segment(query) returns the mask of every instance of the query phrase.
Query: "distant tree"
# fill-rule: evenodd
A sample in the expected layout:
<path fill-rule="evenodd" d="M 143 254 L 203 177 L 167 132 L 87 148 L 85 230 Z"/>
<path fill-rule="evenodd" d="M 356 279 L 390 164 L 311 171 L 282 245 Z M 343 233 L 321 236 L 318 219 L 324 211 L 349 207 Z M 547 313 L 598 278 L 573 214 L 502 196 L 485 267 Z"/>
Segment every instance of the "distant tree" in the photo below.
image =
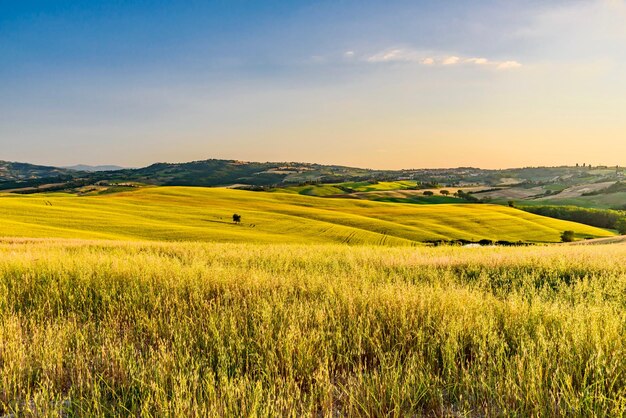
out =
<path fill-rule="evenodd" d="M 423 194 L 425 196 L 432 196 L 435 194 L 431 191 L 427 190 L 428 191 L 424 191 Z"/>
<path fill-rule="evenodd" d="M 544 216 L 576 222 L 601 228 L 614 229 L 618 229 L 617 223 L 620 219 L 624 219 L 626 214 L 619 210 L 613 210 L 586 208 L 570 206 L 521 206 L 522 210 Z"/>
<path fill-rule="evenodd" d="M 476 203 L 480 202 L 480 199 L 477 198 L 469 193 L 465 192 L 462 190 L 458 190 L 455 194 L 457 197 L 465 200 L 469 202 Z"/>
<path fill-rule="evenodd" d="M 568 230 L 569 231 L 565 231 L 561 234 L 561 238 L 562 242 L 573 242 L 574 240 L 574 235 L 575 235 L 574 231 Z"/>
<path fill-rule="evenodd" d="M 440 193 L 442 195 L 447 196 L 451 193 L 449 191 L 444 189 L 445 190 L 441 190 Z"/>
<path fill-rule="evenodd" d="M 509 200 L 511 201 L 508 201 L 508 206 L 512 208 L 515 208 L 515 202 L 513 200 Z"/>
<path fill-rule="evenodd" d="M 234 223 L 239 224 L 241 221 L 241 215 L 237 214 L 233 214 L 232 219 Z"/>
<path fill-rule="evenodd" d="M 615 225 L 619 233 L 623 235 L 626 235 L 626 218 L 622 218 L 618 220 Z"/>

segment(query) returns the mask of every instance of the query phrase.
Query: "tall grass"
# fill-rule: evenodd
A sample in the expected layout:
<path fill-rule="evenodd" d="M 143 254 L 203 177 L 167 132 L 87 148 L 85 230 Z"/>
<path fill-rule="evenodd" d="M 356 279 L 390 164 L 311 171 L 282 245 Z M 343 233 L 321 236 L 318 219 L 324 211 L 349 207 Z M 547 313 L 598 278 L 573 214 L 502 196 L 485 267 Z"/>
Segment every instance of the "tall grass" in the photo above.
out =
<path fill-rule="evenodd" d="M 404 248 L 214 244 L 107 243 L 80 241 L 0 241 L 0 412 L 57 416 L 60 409 L 73 416 L 624 416 L 626 408 L 626 246 L 554 246 L 523 248 Z"/>

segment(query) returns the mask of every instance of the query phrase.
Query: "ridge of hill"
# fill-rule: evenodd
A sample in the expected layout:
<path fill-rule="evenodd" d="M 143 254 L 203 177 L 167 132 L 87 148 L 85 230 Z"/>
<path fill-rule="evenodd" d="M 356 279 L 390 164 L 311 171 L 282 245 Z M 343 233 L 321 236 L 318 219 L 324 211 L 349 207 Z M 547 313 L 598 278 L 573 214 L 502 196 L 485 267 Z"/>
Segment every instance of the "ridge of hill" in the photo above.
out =
<path fill-rule="evenodd" d="M 75 173 L 68 169 L 50 166 L 45 166 L 26 163 L 5 161 L 0 160 L 0 181 L 4 182 L 17 181 L 22 181 L 53 178 L 71 178 Z"/>
<path fill-rule="evenodd" d="M 75 164 L 77 165 L 67 166 L 62 168 L 78 171 L 91 172 L 112 171 L 116 171 L 125 169 L 125 167 L 114 165 L 97 165 Z"/>

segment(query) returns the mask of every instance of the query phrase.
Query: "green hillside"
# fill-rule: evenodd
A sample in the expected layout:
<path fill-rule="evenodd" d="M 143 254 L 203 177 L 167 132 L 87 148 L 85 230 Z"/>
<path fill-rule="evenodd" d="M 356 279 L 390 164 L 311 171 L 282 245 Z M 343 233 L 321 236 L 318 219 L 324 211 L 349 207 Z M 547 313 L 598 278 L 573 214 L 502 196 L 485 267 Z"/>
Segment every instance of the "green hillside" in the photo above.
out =
<path fill-rule="evenodd" d="M 417 181 L 406 180 L 401 181 L 373 181 L 351 182 L 333 183 L 283 187 L 271 189 L 270 192 L 275 192 L 313 196 L 319 196 L 323 197 L 328 196 L 349 194 L 359 192 L 371 192 L 412 189 L 418 186 Z"/>
<path fill-rule="evenodd" d="M 579 237 L 604 237 L 613 235 L 604 230 L 579 224 L 544 217 L 502 206 L 481 204 L 439 205 L 415 205 L 343 199 L 329 199 L 277 193 L 265 193 L 225 189 L 174 187 L 159 187 L 106 195 L 81 197 L 67 194 L 42 194 L 26 196 L 6 195 L 0 198 L 0 236 L 24 237 L 95 238 L 117 239 L 217 241 L 221 242 L 310 243 L 335 242 L 355 244 L 403 245 L 422 241 L 462 239 L 476 241 L 481 239 L 538 242 L 557 242 L 563 230 L 574 230 Z M 242 223 L 238 225 L 231 223 L 232 213 L 242 214 Z"/>

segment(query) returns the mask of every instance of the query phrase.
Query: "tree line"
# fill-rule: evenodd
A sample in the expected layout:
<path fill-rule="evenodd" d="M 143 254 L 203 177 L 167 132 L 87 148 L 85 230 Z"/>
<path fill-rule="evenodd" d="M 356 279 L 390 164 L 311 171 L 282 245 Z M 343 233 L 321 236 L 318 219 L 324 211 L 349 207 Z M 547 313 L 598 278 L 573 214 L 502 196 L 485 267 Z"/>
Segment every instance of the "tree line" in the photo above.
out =
<path fill-rule="evenodd" d="M 618 230 L 622 234 L 626 234 L 626 211 L 622 211 L 606 209 L 585 208 L 573 206 L 524 206 L 518 208 L 525 211 L 536 214 L 549 217 L 576 222 L 601 228 Z"/>

